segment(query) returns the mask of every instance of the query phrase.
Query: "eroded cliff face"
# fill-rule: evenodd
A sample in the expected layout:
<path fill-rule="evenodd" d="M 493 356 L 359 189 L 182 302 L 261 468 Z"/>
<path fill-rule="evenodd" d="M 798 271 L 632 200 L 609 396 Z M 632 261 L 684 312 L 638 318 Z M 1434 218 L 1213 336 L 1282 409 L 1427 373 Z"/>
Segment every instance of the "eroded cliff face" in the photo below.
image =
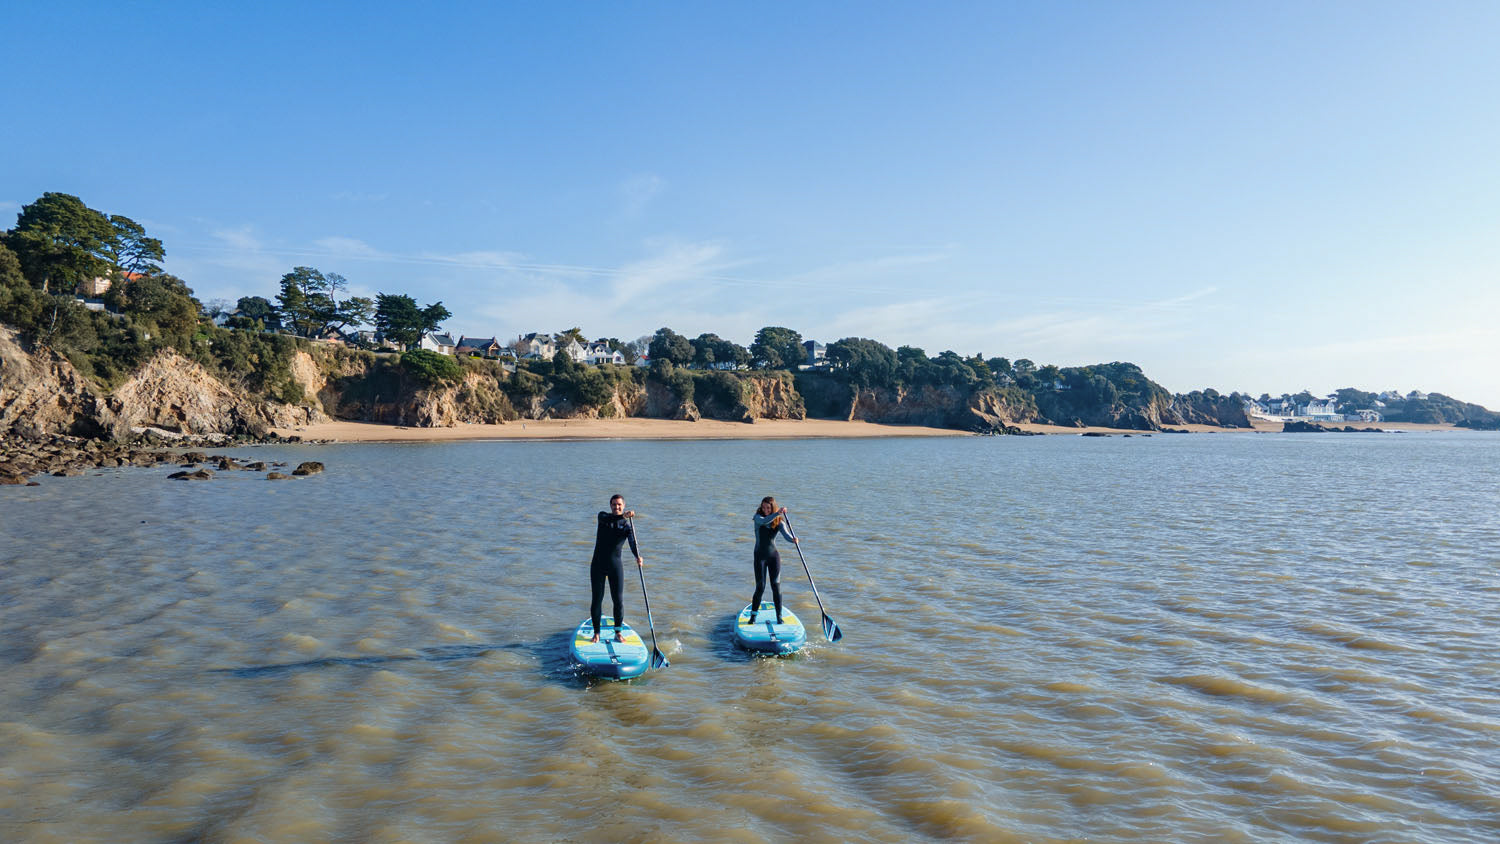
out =
<path fill-rule="evenodd" d="M 996 394 L 987 391 L 973 392 L 952 387 L 923 385 L 918 387 L 870 388 L 853 390 L 847 419 L 892 424 L 907 424 L 970 430 L 988 429 L 1031 420 L 1036 414 L 1031 407 L 1013 407 Z"/>
<path fill-rule="evenodd" d="M 0 326 L 0 430 L 33 435 L 67 434 L 95 438 L 118 439 L 140 429 L 153 428 L 189 435 L 264 435 L 271 426 L 292 426 L 327 420 L 317 409 L 260 401 L 225 385 L 198 364 L 171 351 L 162 351 L 108 396 L 100 394 L 68 361 L 45 347 L 24 348 L 13 330 Z"/>
<path fill-rule="evenodd" d="M 128 432 L 83 376 L 63 357 L 44 347 L 33 350 L 23 346 L 17 333 L 8 327 L 0 326 L 0 434 L 12 431 L 32 435 L 70 435 L 90 437 L 113 437 Z"/>
<path fill-rule="evenodd" d="M 262 436 L 272 427 L 285 427 L 327 421 L 326 415 L 314 408 L 259 401 L 231 389 L 198 364 L 169 350 L 159 353 L 108 397 L 109 406 L 120 420 L 132 429 L 150 427 L 188 435 L 220 434 Z"/>
<path fill-rule="evenodd" d="M 1179 424 L 1199 424 L 1235 428 L 1251 428 L 1252 426 L 1242 401 L 1226 396 L 1219 395 L 1212 397 L 1196 393 L 1173 396 L 1172 409 L 1179 420 Z"/>
<path fill-rule="evenodd" d="M 810 416 L 891 424 L 907 424 L 975 431 L 994 430 L 1037 419 L 1036 406 L 1023 396 L 989 390 L 973 392 L 948 386 L 933 386 L 882 388 L 856 388 L 824 374 L 802 374 L 796 378 L 796 387 Z"/>
<path fill-rule="evenodd" d="M 794 382 L 790 377 L 770 376 L 760 376 L 747 379 L 744 391 L 743 406 L 751 418 L 803 420 L 807 418 L 807 409 L 803 397 L 797 390 Z"/>

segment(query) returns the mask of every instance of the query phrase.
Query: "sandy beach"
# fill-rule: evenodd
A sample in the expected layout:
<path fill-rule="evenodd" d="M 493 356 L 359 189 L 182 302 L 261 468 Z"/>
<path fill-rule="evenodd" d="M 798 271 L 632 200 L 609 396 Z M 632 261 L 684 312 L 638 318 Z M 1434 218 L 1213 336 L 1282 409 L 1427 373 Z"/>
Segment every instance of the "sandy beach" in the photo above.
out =
<path fill-rule="evenodd" d="M 931 427 L 820 419 L 798 420 L 759 420 L 750 424 L 717 420 L 684 421 L 642 418 L 614 419 L 527 420 L 500 424 L 464 424 L 443 428 L 423 428 L 348 421 L 338 421 L 274 430 L 280 436 L 320 441 L 353 442 L 442 441 L 504 439 L 562 440 L 571 439 L 753 439 L 919 437 L 969 436 L 969 432 Z M 1099 427 L 1082 428 L 1026 423 L 1015 426 L 1027 432 L 1052 435 L 1080 435 L 1086 433 L 1141 436 L 1155 432 Z M 1196 425 L 1174 426 L 1193 433 L 1253 433 L 1280 432 L 1281 424 L 1256 420 L 1252 429 Z M 1389 430 L 1418 431 L 1467 430 L 1448 425 L 1427 425 L 1404 423 L 1383 423 L 1369 426 Z"/>
<path fill-rule="evenodd" d="M 488 439 L 765 439 L 968 436 L 964 431 L 909 425 L 891 425 L 833 420 L 759 420 L 750 424 L 717 420 L 684 421 L 642 418 L 620 419 L 523 420 L 501 424 L 463 424 L 446 428 L 420 428 L 360 422 L 339 421 L 275 430 L 281 436 L 299 436 L 306 440 L 324 440 L 344 442 L 440 441 Z"/>

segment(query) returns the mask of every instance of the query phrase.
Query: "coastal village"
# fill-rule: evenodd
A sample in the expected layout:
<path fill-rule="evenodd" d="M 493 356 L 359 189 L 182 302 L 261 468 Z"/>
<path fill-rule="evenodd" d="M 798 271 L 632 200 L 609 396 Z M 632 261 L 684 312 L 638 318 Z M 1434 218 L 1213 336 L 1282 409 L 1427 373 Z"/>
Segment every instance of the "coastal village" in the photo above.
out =
<path fill-rule="evenodd" d="M 1415 390 L 1404 395 L 1399 391 L 1381 391 L 1371 408 L 1361 408 L 1348 411 L 1341 409 L 1337 394 L 1330 394 L 1323 398 L 1299 402 L 1296 397 L 1290 396 L 1274 399 L 1264 396 L 1256 400 L 1246 399 L 1246 414 L 1252 418 L 1275 422 L 1354 422 L 1377 423 L 1384 421 L 1383 412 L 1389 402 L 1426 400 L 1428 394 Z"/>

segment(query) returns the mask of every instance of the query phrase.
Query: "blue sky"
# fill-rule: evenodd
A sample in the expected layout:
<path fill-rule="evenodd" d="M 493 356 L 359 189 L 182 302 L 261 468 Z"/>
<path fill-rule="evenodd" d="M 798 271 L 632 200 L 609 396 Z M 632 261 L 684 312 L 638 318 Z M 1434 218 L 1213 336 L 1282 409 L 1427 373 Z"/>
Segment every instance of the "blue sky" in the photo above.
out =
<path fill-rule="evenodd" d="M 1129 359 L 1170 390 L 1431 389 L 1500 409 L 1500 48 L 1500 4 L 1484 2 L 845 3 L 261 4 L 240 9 L 201 4 L 16 4 L 0 29 L 0 103 L 9 126 L 0 136 L 0 220 L 46 191 L 74 193 L 95 209 L 133 217 L 166 243 L 169 267 L 205 300 L 274 295 L 280 275 L 299 264 L 346 275 L 357 294 L 404 293 L 450 307 L 452 333 L 509 336 L 581 326 L 589 336 L 637 337 L 665 325 L 690 336 L 710 331 L 746 344 L 761 325 L 784 325 L 825 342 L 849 336 L 1068 366 Z"/>

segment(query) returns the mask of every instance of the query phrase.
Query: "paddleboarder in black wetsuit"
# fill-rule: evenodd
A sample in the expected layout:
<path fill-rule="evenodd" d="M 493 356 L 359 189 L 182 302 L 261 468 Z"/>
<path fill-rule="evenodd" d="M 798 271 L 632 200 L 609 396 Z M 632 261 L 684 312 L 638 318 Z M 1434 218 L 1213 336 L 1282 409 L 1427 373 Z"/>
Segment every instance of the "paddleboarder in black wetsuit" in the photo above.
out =
<path fill-rule="evenodd" d="M 622 546 L 627 540 L 638 566 L 643 565 L 630 521 L 635 513 L 625 509 L 623 496 L 616 494 L 610 500 L 610 511 L 599 512 L 595 546 L 590 571 L 592 593 L 591 614 L 593 629 L 592 642 L 599 642 L 602 602 L 606 579 L 613 604 L 615 641 L 621 641 L 622 607 L 621 593 L 623 581 Z"/>
<path fill-rule="evenodd" d="M 757 513 L 753 516 L 755 539 L 753 561 L 756 586 L 751 604 L 750 624 L 755 622 L 769 574 L 777 624 L 783 623 L 782 614 L 783 605 L 779 582 L 781 558 L 773 543 L 778 533 L 797 544 L 797 538 L 789 532 L 784 517 L 787 510 L 783 507 L 778 509 L 774 497 L 768 496 L 762 500 Z"/>

